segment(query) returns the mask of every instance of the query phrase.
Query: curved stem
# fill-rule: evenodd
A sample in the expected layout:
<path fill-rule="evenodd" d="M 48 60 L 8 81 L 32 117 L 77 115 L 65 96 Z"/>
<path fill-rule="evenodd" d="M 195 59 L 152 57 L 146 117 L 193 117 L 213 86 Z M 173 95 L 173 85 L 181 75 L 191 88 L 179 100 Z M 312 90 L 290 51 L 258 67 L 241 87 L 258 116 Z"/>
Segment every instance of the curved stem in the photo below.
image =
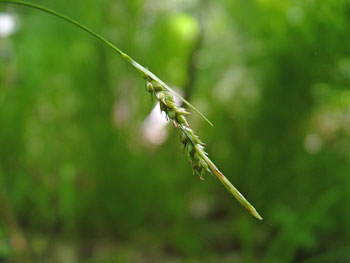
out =
<path fill-rule="evenodd" d="M 110 42 L 100 35 L 87 27 L 72 19 L 66 16 L 48 8 L 38 5 L 31 3 L 15 0 L 0 0 L 0 2 L 13 4 L 20 5 L 39 10 L 44 12 L 55 16 L 66 21 L 67 22 L 74 25 L 79 28 L 88 33 L 94 37 L 98 39 L 116 51 L 122 56 L 126 53 L 123 52 L 118 48 Z"/>
<path fill-rule="evenodd" d="M 141 75 L 143 77 L 149 80 L 152 80 L 157 82 L 170 92 L 177 97 L 184 103 L 194 110 L 212 126 L 214 125 L 196 108 L 181 96 L 170 88 L 169 86 L 162 81 L 155 75 L 135 61 L 129 56 L 102 36 L 89 28 L 74 20 L 66 16 L 51 9 L 35 4 L 17 0 L 0 0 L 0 3 L 6 3 L 19 5 L 39 10 L 57 17 L 64 20 L 69 23 L 77 27 L 91 35 L 99 40 L 111 48 L 118 53 L 138 71 Z"/>

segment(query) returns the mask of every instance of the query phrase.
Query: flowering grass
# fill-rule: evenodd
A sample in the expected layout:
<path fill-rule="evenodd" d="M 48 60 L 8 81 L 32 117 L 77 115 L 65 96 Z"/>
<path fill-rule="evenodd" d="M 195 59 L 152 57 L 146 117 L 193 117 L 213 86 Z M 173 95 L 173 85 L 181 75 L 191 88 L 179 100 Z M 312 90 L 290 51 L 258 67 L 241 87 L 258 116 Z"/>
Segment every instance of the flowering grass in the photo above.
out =
<path fill-rule="evenodd" d="M 168 119 L 172 121 L 175 127 L 179 128 L 180 132 L 180 138 L 185 150 L 185 152 L 189 159 L 194 173 L 199 175 L 202 181 L 206 173 L 214 174 L 227 189 L 237 200 L 242 205 L 254 216 L 261 221 L 263 219 L 256 210 L 219 170 L 209 158 L 204 148 L 204 144 L 190 127 L 186 117 L 189 113 L 185 108 L 175 105 L 174 96 L 178 97 L 182 102 L 195 111 L 211 125 L 213 124 L 197 109 L 173 90 L 165 83 L 150 71 L 142 66 L 106 39 L 97 33 L 87 27 L 72 19 L 53 10 L 34 4 L 26 2 L 14 0 L 0 0 L 0 3 L 7 3 L 20 5 L 39 10 L 48 13 L 66 21 L 88 33 L 98 39 L 118 53 L 132 66 L 135 68 L 146 81 L 146 89 L 159 103 L 161 111 L 165 112 Z"/>

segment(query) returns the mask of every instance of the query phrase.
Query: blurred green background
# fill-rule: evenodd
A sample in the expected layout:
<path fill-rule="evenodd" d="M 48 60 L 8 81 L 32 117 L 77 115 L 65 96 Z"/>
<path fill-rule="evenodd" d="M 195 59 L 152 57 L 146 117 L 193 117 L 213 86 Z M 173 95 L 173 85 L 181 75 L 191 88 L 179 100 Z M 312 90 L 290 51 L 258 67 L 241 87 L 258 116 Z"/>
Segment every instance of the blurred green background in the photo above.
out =
<path fill-rule="evenodd" d="M 186 0 L 75 0 L 32 1 L 61 12 L 96 30 L 166 82 L 180 91 L 215 124 L 211 128 L 195 113 L 188 120 L 203 140 L 213 161 L 265 218 L 261 223 L 244 210 L 213 176 L 207 175 L 205 182 L 193 175 L 186 157 L 182 152 L 177 130 L 171 124 L 165 125 L 156 114 L 150 114 L 155 104 L 145 92 L 144 82 L 138 73 L 110 49 L 83 32 L 64 22 L 35 10 L 17 6 L 0 4 L 0 261 L 5 262 L 14 257 L 26 257 L 49 262 L 82 262 L 86 260 L 111 262 L 350 262 L 350 2 L 341 0 L 218 0 L 214 1 Z"/>

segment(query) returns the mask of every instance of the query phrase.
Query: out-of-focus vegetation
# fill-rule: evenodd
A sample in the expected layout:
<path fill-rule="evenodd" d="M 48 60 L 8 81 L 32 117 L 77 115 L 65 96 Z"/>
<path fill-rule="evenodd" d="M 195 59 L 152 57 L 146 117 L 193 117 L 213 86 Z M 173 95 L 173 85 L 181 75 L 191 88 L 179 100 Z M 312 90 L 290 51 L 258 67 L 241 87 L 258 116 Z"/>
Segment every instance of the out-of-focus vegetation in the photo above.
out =
<path fill-rule="evenodd" d="M 214 124 L 213 129 L 193 113 L 189 120 L 206 143 L 210 155 L 217 165 L 254 205 L 265 219 L 259 223 L 241 207 L 213 176 L 207 176 L 204 182 L 192 174 L 190 166 L 181 151 L 177 132 L 170 124 L 164 128 L 150 113 L 154 106 L 145 92 L 143 79 L 113 51 L 70 25 L 37 11 L 1 4 L 0 16 L 11 14 L 17 26 L 11 34 L 0 34 L 0 258 L 5 260 L 15 256 L 26 256 L 62 262 L 78 262 L 88 259 L 124 262 L 327 262 L 350 259 L 350 2 L 343 0 L 278 1 L 274 0 L 220 0 L 216 1 L 182 0 L 75 1 L 61 0 L 34 1 L 50 7 L 89 25 L 168 83 L 179 88 L 191 102 L 206 114 Z"/>

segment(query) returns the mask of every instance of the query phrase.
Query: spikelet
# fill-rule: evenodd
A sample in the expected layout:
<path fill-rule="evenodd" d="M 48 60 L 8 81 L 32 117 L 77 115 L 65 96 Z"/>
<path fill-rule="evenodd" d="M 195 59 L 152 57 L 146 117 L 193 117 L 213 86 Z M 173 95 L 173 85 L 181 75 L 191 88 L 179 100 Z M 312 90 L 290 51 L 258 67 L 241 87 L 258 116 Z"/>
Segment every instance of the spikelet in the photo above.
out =
<path fill-rule="evenodd" d="M 238 201 L 240 203 L 254 216 L 260 220 L 262 220 L 262 218 L 256 210 L 217 168 L 209 158 L 205 150 L 204 144 L 190 127 L 187 121 L 186 117 L 189 113 L 188 111 L 180 106 L 177 106 L 174 99 L 174 95 L 161 84 L 151 80 L 147 80 L 146 85 L 146 89 L 151 95 L 153 101 L 153 97 L 159 102 L 160 110 L 166 114 L 168 120 L 171 120 L 174 124 L 174 126 L 179 128 L 180 132 L 180 140 L 184 148 L 184 151 L 188 157 L 194 174 L 198 175 L 201 180 L 204 180 L 204 175 L 207 173 L 216 175 L 219 180 Z"/>

